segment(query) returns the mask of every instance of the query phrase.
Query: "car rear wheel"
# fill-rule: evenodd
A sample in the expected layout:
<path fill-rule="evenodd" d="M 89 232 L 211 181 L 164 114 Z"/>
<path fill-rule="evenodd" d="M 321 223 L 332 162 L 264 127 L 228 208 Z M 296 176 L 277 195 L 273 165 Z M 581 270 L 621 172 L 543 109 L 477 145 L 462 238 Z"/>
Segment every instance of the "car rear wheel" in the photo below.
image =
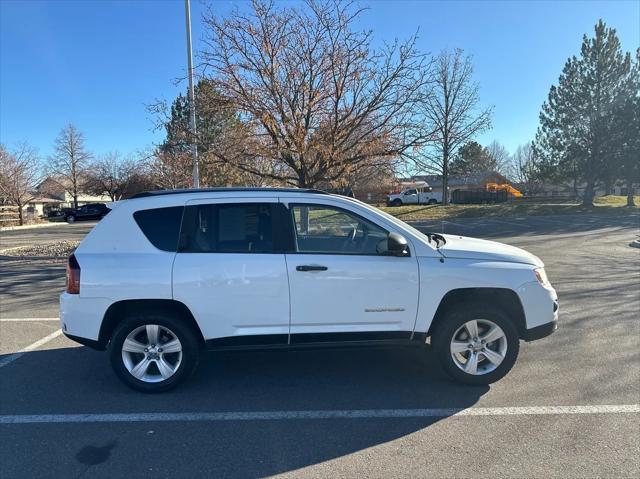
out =
<path fill-rule="evenodd" d="M 458 381 L 475 385 L 490 384 L 503 378 L 511 369 L 515 363 L 519 352 L 519 336 L 514 323 L 499 309 L 482 306 L 473 306 L 449 311 L 439 322 L 433 334 L 432 341 L 436 354 L 445 372 Z"/>
<path fill-rule="evenodd" d="M 391 206 L 398 207 L 398 206 L 402 206 L 403 203 L 402 202 L 400 199 L 395 199 L 391 202 Z"/>
<path fill-rule="evenodd" d="M 428 205 L 433 205 L 437 204 L 437 200 L 432 198 L 428 200 Z"/>
<path fill-rule="evenodd" d="M 116 329 L 109 346 L 109 352 L 112 366 L 117 376 L 128 386 L 139 391 L 148 392 L 161 392 L 171 389 L 189 377 L 195 369 L 199 361 L 200 345 L 197 337 L 188 325 L 176 318 L 153 315 L 125 319 Z"/>
<path fill-rule="evenodd" d="M 75 222 L 76 219 L 74 215 L 69 215 L 65 217 L 65 221 L 70 224 Z"/>

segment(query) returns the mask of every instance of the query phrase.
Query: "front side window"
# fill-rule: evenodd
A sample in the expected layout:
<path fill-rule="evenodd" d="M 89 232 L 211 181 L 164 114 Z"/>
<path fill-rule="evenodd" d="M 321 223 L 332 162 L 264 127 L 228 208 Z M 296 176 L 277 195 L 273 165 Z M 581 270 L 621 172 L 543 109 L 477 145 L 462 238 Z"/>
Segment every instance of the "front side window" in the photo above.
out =
<path fill-rule="evenodd" d="M 237 204 L 208 204 L 187 206 L 181 235 L 180 252 L 215 253 L 268 253 L 275 252 L 274 239 L 274 207 L 269 203 L 239 203 Z"/>
<path fill-rule="evenodd" d="M 339 208 L 323 205 L 291 205 L 291 211 L 295 227 L 297 251 L 303 253 L 338 254 L 375 255 L 386 253 L 388 232 L 382 228 L 359 216 Z"/>

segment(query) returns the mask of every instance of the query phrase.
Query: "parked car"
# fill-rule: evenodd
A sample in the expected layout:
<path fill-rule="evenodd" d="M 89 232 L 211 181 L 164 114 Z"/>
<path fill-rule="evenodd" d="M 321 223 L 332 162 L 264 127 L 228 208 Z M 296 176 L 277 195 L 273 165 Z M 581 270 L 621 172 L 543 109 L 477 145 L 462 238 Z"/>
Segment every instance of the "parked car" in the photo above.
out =
<path fill-rule="evenodd" d="M 43 216 L 46 218 L 56 218 L 64 215 L 64 212 L 60 209 L 56 208 L 52 208 L 48 210 L 47 210 Z"/>
<path fill-rule="evenodd" d="M 430 187 L 425 187 L 423 188 L 413 188 L 407 189 L 397 194 L 392 194 L 387 196 L 387 206 L 400 206 L 414 204 L 434 205 L 442 202 L 442 192 L 433 192 Z"/>
<path fill-rule="evenodd" d="M 85 237 L 67 263 L 67 289 L 60 297 L 62 331 L 71 339 L 96 349 L 107 350 L 115 373 L 128 387 L 155 393 L 176 386 L 194 371 L 204 349 L 291 348 L 343 345 L 353 346 L 388 345 L 423 346 L 429 344 L 445 371 L 456 380 L 472 384 L 489 384 L 505 376 L 517 359 L 520 340 L 530 341 L 549 335 L 556 329 L 559 308 L 556 293 L 549 283 L 541 259 L 521 249 L 492 241 L 431 233 L 424 234 L 396 218 L 355 199 L 311 190 L 231 188 L 143 193 L 114 205 L 112 212 Z"/>
<path fill-rule="evenodd" d="M 77 208 L 66 208 L 63 210 L 65 221 L 69 223 L 74 223 L 75 221 L 90 220 L 100 220 L 110 212 L 110 210 L 104 203 L 90 203 Z"/>

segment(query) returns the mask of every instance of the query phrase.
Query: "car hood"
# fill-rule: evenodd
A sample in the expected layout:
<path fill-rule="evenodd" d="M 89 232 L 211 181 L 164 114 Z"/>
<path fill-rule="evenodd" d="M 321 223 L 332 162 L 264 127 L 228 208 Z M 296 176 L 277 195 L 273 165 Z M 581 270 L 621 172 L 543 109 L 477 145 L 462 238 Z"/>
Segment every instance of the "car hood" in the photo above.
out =
<path fill-rule="evenodd" d="M 445 234 L 446 244 L 440 247 L 439 251 L 447 258 L 471 259 L 487 261 L 499 261 L 529 264 L 539 267 L 543 267 L 544 265 L 540 258 L 522 249 L 502 243 L 474 238 Z"/>

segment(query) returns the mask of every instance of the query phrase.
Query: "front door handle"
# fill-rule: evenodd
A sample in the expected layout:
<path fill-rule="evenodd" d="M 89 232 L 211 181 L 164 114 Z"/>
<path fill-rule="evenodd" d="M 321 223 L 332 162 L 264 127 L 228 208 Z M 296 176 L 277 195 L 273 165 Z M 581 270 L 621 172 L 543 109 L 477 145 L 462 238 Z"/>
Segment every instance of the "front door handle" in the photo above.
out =
<path fill-rule="evenodd" d="M 326 271 L 328 268 L 326 266 L 316 265 L 300 265 L 296 267 L 296 271 L 306 272 L 315 271 Z"/>

